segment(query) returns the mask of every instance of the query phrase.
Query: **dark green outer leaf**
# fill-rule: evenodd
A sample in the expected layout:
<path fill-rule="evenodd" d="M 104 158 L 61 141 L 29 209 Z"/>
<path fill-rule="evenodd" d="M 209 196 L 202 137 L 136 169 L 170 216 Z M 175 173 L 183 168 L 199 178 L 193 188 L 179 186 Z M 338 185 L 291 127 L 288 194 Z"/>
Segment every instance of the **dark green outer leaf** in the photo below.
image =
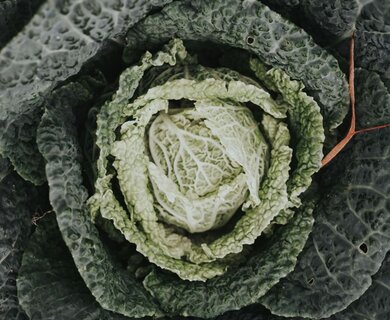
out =
<path fill-rule="evenodd" d="M 381 77 L 387 88 L 390 89 L 390 27 L 389 23 L 390 19 L 390 1 L 386 0 L 374 0 L 366 5 L 361 12 L 356 24 L 356 44 L 355 57 L 356 65 L 378 73 Z"/>
<path fill-rule="evenodd" d="M 85 285 L 76 268 L 68 249 L 61 237 L 54 215 L 51 215 L 41 221 L 37 229 L 31 238 L 23 257 L 22 265 L 20 269 L 18 280 L 18 295 L 21 304 L 29 316 L 31 320 L 63 320 L 67 319 L 88 320 L 123 320 L 128 318 L 105 310 L 101 308 Z"/>
<path fill-rule="evenodd" d="M 114 263 L 99 237 L 98 231 L 91 220 L 86 204 L 88 193 L 83 185 L 80 161 L 81 152 L 78 147 L 77 132 L 74 124 L 75 120 L 71 108 L 78 108 L 91 99 L 91 91 L 86 83 L 69 83 L 52 94 L 38 131 L 38 144 L 41 152 L 47 161 L 46 172 L 50 188 L 50 201 L 56 213 L 58 223 L 62 236 L 85 283 L 98 302 L 103 308 L 132 317 L 160 315 L 159 309 L 141 284 L 133 277 L 118 265 Z"/>
<path fill-rule="evenodd" d="M 272 313 L 285 316 L 300 316 L 312 318 L 327 317 L 344 309 L 363 294 L 371 284 L 371 276 L 377 272 L 390 246 L 390 216 L 389 212 L 390 176 L 390 128 L 357 135 L 349 147 L 335 160 L 324 174 L 324 183 L 328 190 L 315 210 L 315 222 L 313 231 L 294 271 L 273 288 L 269 292 L 261 301 Z"/>
<path fill-rule="evenodd" d="M 325 1 L 321 0 L 261 0 L 275 10 L 283 15 L 291 17 L 295 20 L 307 30 L 319 30 L 334 41 L 341 38 L 349 37 L 352 33 L 353 28 L 361 10 L 364 6 L 363 1 L 355 0 L 329 0 Z"/>
<path fill-rule="evenodd" d="M 390 318 L 390 254 L 388 253 L 379 271 L 374 275 L 372 284 L 369 289 L 365 292 L 361 298 L 353 303 L 345 310 L 327 319 L 328 320 L 382 320 Z M 304 318 L 296 317 L 292 318 L 280 317 L 272 314 L 266 309 L 260 305 L 252 305 L 237 311 L 230 311 L 214 319 L 215 320 L 300 320 L 304 320 Z M 201 318 L 186 318 L 189 320 L 198 320 Z M 172 318 L 175 320 L 186 320 L 183 318 Z"/>
<path fill-rule="evenodd" d="M 18 173 L 27 180 L 40 184 L 45 181 L 44 172 L 44 162 L 38 151 L 35 140 L 37 127 L 42 113 L 41 107 L 45 96 L 62 81 L 79 72 L 81 67 L 90 59 L 102 51 L 114 41 L 120 41 L 121 36 L 134 24 L 144 17 L 151 10 L 166 4 L 173 0 L 158 0 L 116 1 L 106 0 L 102 1 L 92 0 L 83 1 L 73 0 L 66 1 L 47 1 L 24 29 L 4 47 L 0 53 L 0 127 L 4 128 L 0 138 L 0 153 L 10 159 Z"/>
<path fill-rule="evenodd" d="M 16 286 L 16 278 L 22 257 L 22 253 L 28 239 L 31 227 L 31 214 L 32 200 L 35 194 L 33 187 L 24 181 L 15 174 L 8 174 L 0 183 L 0 320 L 23 320 L 28 318 L 20 307 L 18 302 Z"/>
<path fill-rule="evenodd" d="M 379 73 L 388 89 L 390 86 L 390 30 L 389 26 L 390 16 L 390 2 L 387 0 L 329 0 L 325 1 L 321 0 L 262 0 L 262 1 L 287 18 L 295 22 L 313 35 L 315 39 L 325 46 L 338 44 L 340 40 L 350 38 L 355 29 L 356 46 L 355 55 L 355 65 Z M 349 40 L 345 40 L 339 45 L 337 45 L 338 53 L 343 52 L 344 57 L 348 59 L 349 51 Z"/>
<path fill-rule="evenodd" d="M 0 96 L 0 125 L 1 129 L 0 142 L 0 154 L 10 159 L 15 169 L 24 179 L 32 182 L 37 185 L 44 183 L 45 179 L 43 168 L 44 168 L 44 162 L 42 157 L 39 153 L 36 143 L 36 131 L 42 113 L 41 106 L 42 101 L 41 97 L 35 96 L 30 99 L 25 101 L 16 107 L 13 106 L 12 103 Z M 23 110 L 20 108 L 23 104 Z M 1 68 L 1 60 L 0 62 L 0 70 Z"/>
<path fill-rule="evenodd" d="M 363 69 L 355 69 L 355 80 L 356 110 L 357 128 L 361 129 L 390 123 L 390 93 L 382 81 L 379 75 L 374 72 Z"/>
<path fill-rule="evenodd" d="M 340 71 L 336 59 L 314 43 L 313 39 L 305 32 L 258 1 L 222 0 L 210 1 L 194 0 L 184 0 L 169 4 L 159 13 L 149 16 L 130 30 L 127 36 L 128 46 L 124 56 L 128 61 L 132 60 L 134 49 L 153 46 L 165 42 L 174 37 L 178 37 L 186 40 L 209 41 L 241 48 L 249 51 L 258 56 L 262 62 L 272 67 L 279 67 L 294 79 L 303 81 L 309 94 L 313 96 L 321 107 L 326 129 L 336 128 L 343 120 L 349 104 L 348 89 L 344 74 Z"/>
<path fill-rule="evenodd" d="M 379 320 L 390 319 L 390 253 L 388 253 L 379 270 L 374 276 L 372 284 L 368 290 L 362 295 L 360 299 L 354 302 L 345 310 L 327 319 L 330 320 Z M 266 309 L 260 305 L 252 305 L 237 311 L 230 311 L 214 319 L 217 320 L 300 320 L 304 320 L 304 318 L 290 318 L 280 317 L 272 314 Z M 190 318 L 187 320 L 199 320 L 199 318 Z M 174 318 L 174 320 L 186 320 L 182 318 Z"/>
<path fill-rule="evenodd" d="M 300 11 L 305 13 L 306 16 L 311 22 L 316 24 L 322 30 L 323 30 L 337 38 L 345 38 L 351 35 L 357 18 L 361 10 L 364 6 L 363 1 L 355 0 L 330 0 L 326 1 L 318 0 L 300 0 Z"/>
<path fill-rule="evenodd" d="M 379 320 L 390 319 L 390 254 L 388 253 L 383 263 L 381 268 L 373 278 L 373 281 L 371 286 L 360 299 L 349 306 L 348 309 L 333 316 L 330 320 Z"/>

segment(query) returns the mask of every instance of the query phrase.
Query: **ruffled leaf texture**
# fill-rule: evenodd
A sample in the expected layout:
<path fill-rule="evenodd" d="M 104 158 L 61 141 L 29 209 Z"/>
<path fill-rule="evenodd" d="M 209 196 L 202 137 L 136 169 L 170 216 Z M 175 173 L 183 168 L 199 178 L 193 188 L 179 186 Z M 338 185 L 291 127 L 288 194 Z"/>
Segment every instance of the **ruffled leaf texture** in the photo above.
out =
<path fill-rule="evenodd" d="M 33 186 L 22 179 L 14 173 L 7 172 L 3 171 L 1 165 L 0 188 L 0 320 L 6 320 L 10 319 L 17 320 L 24 320 L 28 318 L 19 304 L 16 286 L 16 280 L 21 262 L 23 252 L 29 239 L 29 235 L 31 231 L 31 221 L 34 205 L 34 198 L 36 194 Z M 2 163 L 1 157 L 0 163 Z"/>
<path fill-rule="evenodd" d="M 348 90 L 344 75 L 339 69 L 337 61 L 325 50 L 317 45 L 307 33 L 260 2 L 256 1 L 224 1 L 220 0 L 209 2 L 201 1 L 178 1 L 164 7 L 159 14 L 150 15 L 128 31 L 126 38 L 128 43 L 124 57 L 128 62 L 133 61 L 132 52 L 136 50 L 149 48 L 165 42 L 175 37 L 185 40 L 200 41 L 209 41 L 222 45 L 228 45 L 245 50 L 255 55 L 265 64 L 271 67 L 279 67 L 294 79 L 302 81 L 309 95 L 313 96 L 321 108 L 324 119 L 324 125 L 327 131 L 335 128 L 341 123 L 347 113 L 348 99 Z"/>
<path fill-rule="evenodd" d="M 130 317 L 135 316 L 139 317 L 161 315 L 159 308 L 146 291 L 134 278 L 129 276 L 126 271 L 113 261 L 107 247 L 101 242 L 98 231 L 90 217 L 86 202 L 88 194 L 83 182 L 80 160 L 80 152 L 74 114 L 72 112 L 72 108 L 79 108 L 91 98 L 93 90 L 93 79 L 86 79 L 85 81 L 73 82 L 54 91 L 51 99 L 47 103 L 45 114 L 43 115 L 38 134 L 38 143 L 41 152 L 47 161 L 46 172 L 50 189 L 50 201 L 56 213 L 57 220 L 62 236 L 72 255 L 75 264 L 86 285 L 101 306 L 105 309 L 120 313 Z"/>
<path fill-rule="evenodd" d="M 10 159 L 16 170 L 23 178 L 36 184 L 42 184 L 45 180 L 43 159 L 38 151 L 36 143 L 36 130 L 43 112 L 42 105 L 45 99 L 58 84 L 79 72 L 90 59 L 102 56 L 117 42 L 121 42 L 124 34 L 129 28 L 147 15 L 150 11 L 170 2 L 170 0 L 150 1 L 99 1 L 91 0 L 85 1 L 71 0 L 69 1 L 46 1 L 21 31 L 16 36 L 12 38 L 0 52 L 0 127 L 5 128 L 0 138 L 0 154 Z M 7 12 L 1 15 L 1 21 L 11 14 L 11 8 L 7 8 Z M 12 1 L 12 8 L 20 1 Z M 6 7 L 7 1 L 1 5 Z"/>
<path fill-rule="evenodd" d="M 99 303 L 106 309 L 112 310 L 130 316 L 160 314 L 158 308 L 142 286 L 133 276 L 124 273 L 116 263 L 111 260 L 98 235 L 97 230 L 90 219 L 85 203 L 87 195 L 86 191 L 82 185 L 81 167 L 79 161 L 79 151 L 77 145 L 77 132 L 74 125 L 75 120 L 71 110 L 81 106 L 92 97 L 90 79 L 83 79 L 83 81 L 70 83 L 53 92 L 52 97 L 48 102 L 45 113 L 40 126 L 38 140 L 40 150 L 48 162 L 46 170 L 51 190 L 50 194 L 51 202 L 57 213 L 57 220 L 65 241 L 70 249 L 75 263 L 86 284 Z M 286 237 L 293 237 L 280 242 L 275 237 L 275 250 L 269 253 L 277 255 L 280 260 L 269 258 L 270 262 L 268 268 L 274 272 L 274 265 L 271 261 L 277 262 L 284 261 L 278 273 L 272 272 L 273 277 L 264 279 L 261 288 L 257 288 L 257 293 L 249 298 L 240 300 L 238 307 L 255 301 L 256 296 L 260 296 L 282 277 L 292 270 L 296 260 L 297 255 L 305 243 L 306 237 L 311 228 L 310 208 L 307 216 L 303 214 L 296 217 L 296 222 L 289 224 L 284 227 Z M 230 304 L 221 302 L 210 308 L 204 309 L 208 317 L 217 315 L 221 312 L 229 310 Z M 243 268 L 241 278 L 250 282 L 256 275 Z M 148 279 L 147 288 L 157 297 L 158 293 Z M 226 278 L 220 278 L 221 284 L 221 290 L 227 290 L 223 283 L 233 276 L 228 274 Z M 202 314 L 202 310 L 190 310 L 191 314 Z M 283 243 L 291 243 L 291 248 L 284 247 Z M 189 314 L 184 309 L 178 313 Z M 122 95 L 117 95 L 116 99 L 122 99 Z M 263 256 L 265 268 L 267 259 Z M 239 287 L 242 282 L 235 282 Z M 253 259 L 254 266 L 258 260 Z M 109 121 L 105 121 L 109 125 L 113 124 Z M 117 292 L 125 292 L 119 296 Z M 201 285 L 198 290 L 204 290 Z M 278 245 L 282 246 L 282 251 Z"/>
<path fill-rule="evenodd" d="M 93 58 L 105 57 L 109 48 L 125 41 L 124 33 L 152 10 L 152 14 L 128 32 L 126 59 L 130 61 L 138 58 L 138 53 L 174 37 L 203 41 L 209 40 L 245 49 L 260 57 L 268 68 L 282 69 L 293 79 L 302 80 L 307 93 L 312 93 L 321 108 L 327 131 L 337 126 L 346 115 L 348 102 L 347 84 L 334 59 L 305 33 L 260 3 L 253 1 L 176 1 L 158 13 L 153 10 L 171 1 L 116 2 L 79 1 L 48 2 L 38 10 L 38 14 L 0 51 L 0 126 L 5 129 L 0 137 L 0 153 L 6 158 L 0 158 L 0 183 L 24 185 L 20 178 L 8 178 L 12 165 L 26 179 L 38 184 L 45 180 L 44 163 L 35 144 L 36 130 L 45 108 L 45 114 L 39 129 L 39 148 L 48 163 L 46 170 L 51 190 L 50 195 L 61 235 L 53 221 L 45 222 L 37 232 L 25 256 L 23 273 L 20 280 L 22 306 L 32 319 L 59 319 L 62 313 L 70 318 L 75 314 L 86 319 L 120 319 L 124 318 L 103 308 L 133 317 L 146 316 L 161 316 L 163 311 L 141 284 L 114 262 L 90 219 L 85 203 L 88 197 L 82 178 L 81 155 L 73 111 L 95 98 L 102 85 L 87 79 L 73 78 Z M 325 317 L 339 311 L 333 319 L 355 319 L 363 314 L 369 319 L 385 319 L 388 315 L 388 263 L 382 262 L 388 247 L 388 212 L 383 195 L 389 194 L 388 129 L 356 136 L 347 150 L 324 172 L 324 198 L 314 210 L 316 221 L 314 229 L 294 271 L 271 290 L 261 301 L 274 313 L 290 316 Z M 356 72 L 358 127 L 362 128 L 389 122 L 388 2 L 378 0 L 370 2 L 345 1 L 292 1 L 279 1 L 296 10 L 299 2 L 320 26 L 336 38 L 348 36 L 355 25 L 357 30 L 357 64 L 363 68 Z M 196 304 L 210 293 L 204 284 L 196 287 L 197 297 L 183 288 L 183 296 L 189 295 L 188 302 L 177 292 L 171 296 L 178 301 L 177 305 L 163 304 L 164 308 L 177 312 L 209 316 L 228 310 L 231 306 L 210 297 L 210 306 Z M 26 233 L 27 218 L 21 218 L 19 223 L 7 223 L 5 235 L 12 234 L 5 241 L 6 258 L 12 257 L 12 270 L 17 270 Z M 0 288 L 0 299 L 6 298 L 0 309 L 0 317 L 26 319 L 16 300 L 15 273 L 0 273 L 7 285 Z M 145 279 L 145 285 L 154 296 L 166 299 L 165 292 L 172 292 L 164 278 L 184 284 L 175 277 L 157 269 Z M 258 306 L 222 315 L 219 319 L 281 319 Z M 4 191 L 7 206 L 19 209 L 3 210 L 12 222 L 16 215 L 27 213 L 24 195 L 17 201 L 18 194 L 9 194 L 8 186 Z M 268 277 L 259 291 L 264 293 L 274 280 Z M 237 299 L 244 305 L 259 301 L 244 298 L 246 293 Z M 64 310 L 63 298 L 76 308 Z M 231 292 L 221 284 L 221 297 Z M 57 252 L 45 239 L 50 239 L 59 247 Z M 9 247 L 20 233 L 15 247 Z M 50 282 L 42 289 L 37 283 Z M 289 269 L 295 264 L 289 260 Z M 53 305 L 45 303 L 49 298 Z"/>
<path fill-rule="evenodd" d="M 253 252 L 250 258 L 241 266 L 221 276 L 211 279 L 206 282 L 187 282 L 171 274 L 164 273 L 158 270 L 148 275 L 144 281 L 144 285 L 161 304 L 162 308 L 169 314 L 191 315 L 206 318 L 214 317 L 229 310 L 239 309 L 247 305 L 255 302 L 282 277 L 290 272 L 296 263 L 297 255 L 301 250 L 311 230 L 313 221 L 312 217 L 313 203 L 309 203 L 299 211 L 290 223 L 282 227 L 270 240 L 270 244 L 266 251 Z"/>
<path fill-rule="evenodd" d="M 99 2 L 91 0 L 83 2 L 75 0 L 63 2 L 48 2 L 43 4 L 25 27 L 0 51 L 0 64 L 2 71 L 0 79 L 1 99 L 1 107 L 4 111 L 0 115 L 0 123 L 6 130 L 0 138 L 0 153 L 9 158 L 13 163 L 17 171 L 26 179 L 38 184 L 44 181 L 43 159 L 39 156 L 35 142 L 36 130 L 42 111 L 42 102 L 56 85 L 79 72 L 81 68 L 93 58 L 104 56 L 107 51 L 123 41 L 123 36 L 127 30 L 154 9 L 165 5 L 171 1 L 142 1 L 118 3 L 109 1 Z M 345 86 L 340 79 L 340 75 L 333 76 L 331 71 L 312 64 L 308 65 L 297 56 L 305 57 L 319 50 L 306 36 L 292 36 L 298 31 L 291 28 L 291 38 L 283 42 L 275 24 L 275 35 L 268 40 L 262 51 L 273 58 L 266 63 L 287 67 L 287 72 L 295 78 L 303 80 L 308 89 L 317 92 L 319 79 L 328 78 L 330 86 L 334 86 L 336 80 L 340 86 Z M 263 4 L 244 1 L 245 10 L 223 10 L 228 4 L 232 7 L 238 3 L 224 4 L 217 1 L 213 10 L 221 11 L 226 21 L 233 21 L 229 15 L 233 12 L 252 11 L 255 15 L 257 8 L 263 8 Z M 332 127 L 342 119 L 347 109 L 333 107 L 339 103 L 346 106 L 347 96 L 331 98 L 332 102 L 326 103 L 334 114 L 329 124 Z M 285 59 L 288 55 L 297 60 L 295 65 L 313 70 L 308 73 L 298 69 L 291 68 L 290 64 L 286 65 Z M 275 48 L 270 44 L 274 39 L 280 43 L 278 50 L 287 52 L 286 57 L 277 58 L 272 52 Z M 249 35 L 239 28 L 233 32 L 240 41 L 246 41 L 247 37 L 255 37 L 256 33 Z M 335 92 L 342 95 L 347 90 L 338 90 L 320 97 L 320 105 L 325 97 L 332 97 Z M 287 53 L 295 51 L 289 46 L 292 45 L 305 50 L 296 56 Z M 167 18 L 160 26 L 162 31 L 165 26 L 171 28 L 171 24 Z M 190 27 L 177 20 L 176 28 L 180 25 L 184 31 Z M 183 4 L 187 9 L 196 8 L 196 4 Z M 172 11 L 179 10 L 175 16 L 182 16 L 179 9 L 172 5 Z M 12 8 L 23 2 L 10 2 Z M 276 22 L 281 19 L 278 15 L 271 19 Z M 316 54 L 310 57 L 310 60 L 316 60 Z M 7 8 L 6 15 L 14 9 Z M 226 38 L 225 42 L 237 43 Z M 215 20 L 214 25 L 218 27 L 219 22 Z M 96 23 L 104 20 L 104 25 Z M 330 65 L 334 65 L 334 61 L 329 60 Z M 266 24 L 262 29 L 271 27 Z M 290 28 L 287 22 L 286 30 Z M 321 86 L 326 85 L 323 80 Z"/>
<path fill-rule="evenodd" d="M 104 310 L 98 305 L 78 274 L 68 250 L 63 241 L 53 216 L 50 216 L 41 221 L 28 247 L 21 271 L 21 276 L 18 282 L 20 290 L 19 295 L 25 309 L 32 319 L 73 319 L 75 314 L 80 319 L 131 319 Z M 351 320 L 361 319 L 378 320 L 387 319 L 390 313 L 390 305 L 388 300 L 390 295 L 389 289 L 390 255 L 388 254 L 383 262 L 381 267 L 373 279 L 372 284 L 362 296 L 345 310 L 327 319 L 332 320 L 346 319 Z M 230 311 L 213 319 L 218 320 L 233 320 L 237 319 L 248 320 L 303 320 L 303 318 L 280 317 L 272 314 L 265 308 L 260 305 L 252 305 L 236 311 Z M 180 320 L 188 319 L 197 320 L 202 318 L 194 318 L 175 317 L 171 319 Z M 26 319 L 28 318 L 19 316 L 11 319 Z"/>
<path fill-rule="evenodd" d="M 114 320 L 123 320 L 128 318 L 103 309 L 96 301 L 89 290 L 84 283 L 75 267 L 72 257 L 63 240 L 59 231 L 55 217 L 52 215 L 40 220 L 39 225 L 30 240 L 24 254 L 17 283 L 19 300 L 21 305 L 31 320 L 41 320 L 70 319 L 91 320 L 95 319 Z"/>
<path fill-rule="evenodd" d="M 329 320 L 377 320 L 388 319 L 390 315 L 390 305 L 389 301 L 390 297 L 390 291 L 389 287 L 390 283 L 390 254 L 387 255 L 378 272 L 373 277 L 372 284 L 369 288 L 359 299 L 354 302 L 346 309 L 326 319 Z M 260 305 L 252 305 L 239 311 L 231 311 L 215 318 L 215 320 L 234 320 L 238 319 L 243 320 L 303 320 L 308 318 L 294 317 L 282 317 L 271 314 L 269 310 Z M 189 318 L 192 320 L 196 320 L 200 318 Z"/>
<path fill-rule="evenodd" d="M 74 126 L 74 118 L 70 106 L 76 108 L 83 105 L 91 96 L 91 87 L 88 80 L 71 83 L 53 92 L 51 99 L 46 107 L 46 111 L 39 129 L 39 137 L 38 142 L 42 153 L 48 161 L 47 174 L 51 191 L 50 198 L 53 206 L 57 213 L 57 220 L 65 241 L 69 247 L 76 265 L 85 282 L 98 301 L 105 308 L 129 315 L 141 315 L 157 313 L 158 309 L 153 304 L 151 298 L 145 302 L 139 302 L 143 297 L 147 298 L 142 291 L 135 291 L 137 287 L 142 290 L 140 286 L 131 275 L 125 274 L 119 268 L 109 257 L 105 250 L 91 221 L 85 205 L 86 191 L 82 186 L 81 171 L 79 160 L 79 151 L 77 145 L 77 133 Z M 305 238 L 300 235 L 299 240 L 302 246 Z M 294 265 L 293 261 L 286 265 L 290 268 Z M 122 297 L 116 293 L 126 291 Z M 134 309 L 135 304 L 139 309 Z M 290 259 L 291 255 L 285 255 Z M 118 99 L 122 98 L 118 95 Z"/>
<path fill-rule="evenodd" d="M 355 65 L 377 73 L 381 78 L 387 88 L 390 89 L 390 40 L 389 22 L 390 20 L 390 5 L 389 1 L 383 0 L 332 0 L 328 1 L 314 0 L 265 0 L 264 2 L 275 10 L 296 23 L 312 34 L 318 42 L 326 46 L 334 46 L 336 53 L 348 58 L 348 40 L 343 41 L 339 44 L 341 40 L 348 38 L 354 33 L 356 38 Z"/>
<path fill-rule="evenodd" d="M 314 211 L 314 228 L 293 272 L 270 290 L 260 301 L 274 313 L 255 305 L 240 312 L 231 312 L 221 316 L 217 319 L 241 317 L 278 320 L 287 319 L 295 320 L 324 318 L 329 319 L 386 319 L 390 316 L 389 291 L 389 236 L 390 216 L 388 207 L 390 155 L 389 144 L 390 130 L 387 128 L 356 135 L 346 150 L 323 172 L 320 187 L 326 191 Z M 375 73 L 364 70 L 357 70 L 357 79 L 366 79 L 367 82 L 357 81 L 357 111 L 361 127 L 373 126 L 382 124 L 389 109 L 388 101 L 388 93 Z"/>
<path fill-rule="evenodd" d="M 327 317 L 344 309 L 363 294 L 372 283 L 372 276 L 377 272 L 390 248 L 389 226 L 390 222 L 388 199 L 390 184 L 390 157 L 389 128 L 357 135 L 347 148 L 324 173 L 322 188 L 329 190 L 319 203 L 315 211 L 315 222 L 312 233 L 294 271 L 269 291 L 261 301 L 273 313 L 287 317 L 299 316 L 317 319 Z"/>
<path fill-rule="evenodd" d="M 96 302 L 89 291 L 85 286 L 75 267 L 67 248 L 64 243 L 53 216 L 41 221 L 28 247 L 21 271 L 21 277 L 18 283 L 20 290 L 19 296 L 31 319 L 73 319 L 75 314 L 80 319 L 130 319 L 125 317 L 103 310 Z M 369 289 L 356 301 L 345 310 L 333 316 L 328 320 L 339 320 L 343 319 L 353 320 L 360 319 L 379 320 L 386 319 L 390 313 L 389 294 L 389 281 L 390 263 L 388 254 L 377 274 L 373 278 L 373 282 Z M 253 305 L 238 311 L 230 311 L 213 319 L 216 320 L 233 320 L 237 319 L 248 320 L 302 320 L 303 318 L 280 317 L 272 314 L 266 309 L 260 305 Z M 201 318 L 192 318 L 174 317 L 175 320 L 198 320 Z M 28 319 L 20 316 L 11 319 Z"/>
<path fill-rule="evenodd" d="M 299 257 L 299 261 L 294 271 L 268 292 L 260 301 L 274 313 L 284 316 L 280 317 L 258 307 L 252 307 L 259 313 L 255 316 L 253 309 L 246 309 L 243 316 L 248 313 L 256 319 L 302 319 L 306 318 L 353 319 L 386 319 L 390 316 L 389 291 L 389 282 L 388 273 L 390 269 L 389 260 L 389 232 L 390 217 L 388 204 L 390 164 L 389 128 L 356 135 L 346 149 L 322 174 L 321 188 L 326 191 L 314 211 L 315 224 L 311 235 L 303 251 Z M 356 69 L 356 101 L 358 125 L 360 129 L 388 123 L 389 93 L 378 75 L 373 72 L 362 69 Z M 231 312 L 231 316 L 238 316 L 238 313 Z"/>
<path fill-rule="evenodd" d="M 377 73 L 364 69 L 360 68 L 355 71 L 356 95 L 356 107 L 357 129 L 363 129 L 390 123 L 390 97 L 389 88 L 385 86 L 379 75 Z"/>
<path fill-rule="evenodd" d="M 177 273 L 182 279 L 203 281 L 224 273 L 235 258 L 232 254 L 238 254 L 244 249 L 244 245 L 253 244 L 276 216 L 283 215 L 282 223 L 289 221 L 286 213 L 280 211 L 298 207 L 301 203 L 298 196 L 310 186 L 312 174 L 318 171 L 322 155 L 322 145 L 324 138 L 320 109 L 313 99 L 303 92 L 303 85 L 291 79 L 279 69 L 266 70 L 260 62 L 253 60 L 253 67 L 260 79 L 270 85 L 271 89 L 280 93 L 280 99 L 274 100 L 269 93 L 258 85 L 249 84 L 246 78 L 228 69 L 209 69 L 191 64 L 192 58 L 188 57 L 181 41 L 175 40 L 153 56 L 149 53 L 145 54 L 140 63 L 127 69 L 122 73 L 118 90 L 112 99 L 103 106 L 97 117 L 97 144 L 100 149 L 98 164 L 98 178 L 95 184 L 96 192 L 89 201 L 92 217 L 101 217 L 112 221 L 129 242 L 136 243 L 138 251 L 160 267 Z M 205 124 L 221 142 L 220 148 L 226 148 L 226 155 L 243 168 L 243 173 L 229 183 L 223 184 L 215 200 L 208 196 L 197 202 L 188 199 L 157 165 L 149 162 L 145 140 L 154 138 L 155 122 L 160 122 L 161 117 L 169 118 L 168 105 L 169 100 L 183 99 L 196 100 L 193 111 L 205 118 Z M 198 237 L 198 242 L 203 241 L 200 245 L 188 237 L 162 224 L 155 208 L 154 193 L 157 199 L 156 203 L 166 208 L 173 202 L 177 214 L 186 205 L 190 207 L 199 202 L 199 208 L 193 208 L 193 212 L 204 211 L 212 218 L 220 210 L 216 205 L 220 201 L 223 211 L 230 207 L 242 184 L 248 186 L 249 200 L 243 205 L 245 212 L 229 232 L 209 241 Z M 251 168 L 246 167 L 249 159 L 254 158 L 258 151 L 252 151 L 256 148 L 251 136 L 239 137 L 253 127 L 261 126 L 271 150 L 267 166 L 262 169 L 257 186 L 253 182 Z M 143 95 L 133 98 L 134 91 L 146 71 L 167 64 L 181 66 L 188 78 L 177 79 L 181 72 L 161 85 L 153 86 Z M 252 121 L 247 107 L 233 107 L 243 102 L 250 102 L 264 114 L 259 125 Z M 289 126 L 294 135 L 297 144 L 294 156 L 296 164 L 289 178 L 289 168 L 292 152 L 289 146 Z M 247 202 L 255 202 L 250 195 L 258 193 L 259 203 L 245 209 Z M 237 110 L 245 110 L 245 126 L 240 123 L 240 115 Z M 153 115 L 162 112 L 153 122 L 147 135 L 148 125 Z M 234 190 L 233 196 L 228 194 L 226 202 L 220 200 L 228 190 Z M 121 203 L 114 191 L 122 193 L 125 206 Z M 169 148 L 175 148 L 173 136 L 169 138 Z M 202 202 L 211 198 L 211 210 Z M 113 160 L 114 172 L 109 168 L 109 157 Z M 288 113 L 291 124 L 282 123 Z M 191 154 L 201 153 L 192 145 Z M 265 143 L 263 137 L 263 143 L 256 142 L 262 150 Z M 115 188 L 115 176 L 118 180 L 119 190 Z M 225 73 L 233 76 L 239 80 L 221 75 Z M 168 222 L 178 223 L 172 216 Z M 120 139 L 115 136 L 120 127 Z M 182 111 L 175 116 L 183 118 Z M 149 178 L 154 189 L 149 187 Z M 247 143 L 239 143 L 240 138 Z M 177 174 L 173 179 L 180 179 Z M 224 132 L 226 126 L 231 128 Z M 166 150 L 164 159 L 168 158 Z"/>

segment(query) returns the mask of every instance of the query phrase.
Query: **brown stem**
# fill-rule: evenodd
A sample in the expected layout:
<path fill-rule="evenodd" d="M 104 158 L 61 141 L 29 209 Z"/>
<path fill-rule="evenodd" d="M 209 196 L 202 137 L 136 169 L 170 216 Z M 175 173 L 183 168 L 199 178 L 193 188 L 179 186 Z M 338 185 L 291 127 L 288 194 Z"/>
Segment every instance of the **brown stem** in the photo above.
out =
<path fill-rule="evenodd" d="M 390 124 L 383 124 L 385 125 L 380 125 L 372 127 L 362 129 L 355 131 L 355 134 L 358 134 L 367 132 L 375 130 L 384 129 L 382 128 L 390 127 Z"/>
<path fill-rule="evenodd" d="M 351 121 L 350 127 L 347 134 L 322 160 L 322 167 L 328 164 L 332 159 L 336 157 L 339 153 L 347 144 L 351 140 L 355 133 L 356 124 L 355 103 L 354 77 L 354 33 L 351 38 L 350 47 L 349 75 L 349 92 L 352 112 Z"/>
<path fill-rule="evenodd" d="M 336 157 L 344 148 L 353 137 L 358 134 L 375 130 L 381 129 L 386 127 L 390 127 L 390 124 L 378 125 L 378 126 L 356 130 L 356 121 L 355 98 L 354 75 L 354 46 L 355 44 L 354 33 L 351 38 L 350 47 L 349 75 L 349 93 L 351 105 L 351 123 L 348 131 L 346 136 L 321 160 L 322 167 L 326 165 Z"/>

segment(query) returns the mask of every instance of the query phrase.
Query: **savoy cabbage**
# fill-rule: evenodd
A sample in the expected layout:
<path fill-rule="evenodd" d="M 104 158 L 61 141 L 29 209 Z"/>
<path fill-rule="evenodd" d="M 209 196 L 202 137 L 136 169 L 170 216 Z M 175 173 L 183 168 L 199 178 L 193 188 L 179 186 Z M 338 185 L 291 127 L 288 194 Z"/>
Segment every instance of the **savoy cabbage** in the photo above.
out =
<path fill-rule="evenodd" d="M 5 0 L 0 6 L 0 319 L 229 319 L 268 320 L 297 319 L 390 319 L 390 226 L 390 80 L 390 34 L 389 30 L 390 4 L 387 0 L 358 1 L 282 0 L 88 0 L 46 1 Z"/>

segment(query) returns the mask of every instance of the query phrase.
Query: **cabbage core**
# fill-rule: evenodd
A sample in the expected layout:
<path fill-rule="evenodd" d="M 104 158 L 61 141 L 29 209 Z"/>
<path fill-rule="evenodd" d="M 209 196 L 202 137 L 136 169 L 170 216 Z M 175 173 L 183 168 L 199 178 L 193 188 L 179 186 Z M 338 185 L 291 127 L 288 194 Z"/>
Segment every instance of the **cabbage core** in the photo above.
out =
<path fill-rule="evenodd" d="M 202 232 L 223 226 L 246 200 L 249 191 L 251 195 L 251 203 L 259 203 L 258 192 L 260 179 L 269 156 L 268 147 L 249 109 L 245 106 L 225 105 L 213 105 L 197 103 L 195 108 L 171 109 L 167 112 L 161 112 L 153 122 L 149 130 L 149 148 L 152 160 L 149 164 L 149 176 L 152 183 L 156 202 L 155 206 L 163 221 L 183 228 L 192 233 L 197 232 Z M 248 147 L 241 141 L 250 141 L 250 151 Z"/>

